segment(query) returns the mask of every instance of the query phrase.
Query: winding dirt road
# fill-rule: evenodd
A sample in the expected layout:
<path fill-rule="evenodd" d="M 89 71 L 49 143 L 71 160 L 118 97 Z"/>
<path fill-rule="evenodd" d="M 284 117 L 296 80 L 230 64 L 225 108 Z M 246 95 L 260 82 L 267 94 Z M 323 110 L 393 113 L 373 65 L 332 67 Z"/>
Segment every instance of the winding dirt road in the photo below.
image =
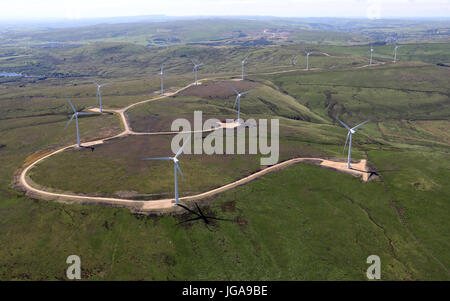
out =
<path fill-rule="evenodd" d="M 64 193 L 49 192 L 35 187 L 29 183 L 30 179 L 27 175 L 30 170 L 39 163 L 52 156 L 71 148 L 78 147 L 74 144 L 56 150 L 37 159 L 21 170 L 18 180 L 19 184 L 30 197 L 73 203 L 89 203 L 128 207 L 133 211 L 141 213 L 158 212 L 174 209 L 174 199 L 166 199 L 142 201 L 127 199 L 95 196 L 79 195 Z M 368 180 L 369 172 L 367 171 L 366 160 L 362 160 L 358 163 L 352 163 L 353 169 L 350 170 L 346 168 L 346 163 L 333 161 L 321 158 L 294 158 L 263 169 L 251 175 L 233 182 L 200 194 L 182 197 L 179 200 L 185 201 L 202 199 L 213 196 L 241 185 L 249 182 L 271 172 L 277 171 L 291 165 L 296 164 L 301 162 L 314 163 L 320 166 L 361 177 L 364 182 Z M 119 115 L 124 127 L 122 132 L 114 136 L 83 143 L 82 146 L 88 147 L 104 143 L 106 141 L 129 135 L 169 135 L 178 134 L 181 132 L 136 132 L 131 129 L 126 116 L 126 111 L 135 106 L 172 96 L 194 85 L 193 83 L 173 92 L 157 97 L 134 103 L 124 108 L 115 110 L 103 110 L 106 112 L 114 113 Z M 210 132 L 226 126 L 226 124 L 222 124 L 215 128 L 201 132 Z M 281 71 L 265 74 L 272 74 L 298 71 L 300 70 L 291 70 Z M 205 78 L 198 81 L 201 82 L 218 78 Z M 99 108 L 89 109 L 94 112 L 99 112 Z M 194 131 L 185 133 L 196 133 Z"/>

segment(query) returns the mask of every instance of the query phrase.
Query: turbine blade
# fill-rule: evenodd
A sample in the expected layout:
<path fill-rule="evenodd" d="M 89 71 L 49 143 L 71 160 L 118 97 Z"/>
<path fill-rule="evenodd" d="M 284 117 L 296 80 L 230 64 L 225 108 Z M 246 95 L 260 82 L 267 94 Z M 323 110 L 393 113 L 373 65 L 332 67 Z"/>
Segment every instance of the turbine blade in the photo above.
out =
<path fill-rule="evenodd" d="M 371 120 L 367 120 L 358 125 L 352 128 L 352 130 L 355 130 L 365 124 Z"/>
<path fill-rule="evenodd" d="M 336 116 L 335 119 L 339 121 L 346 129 L 350 130 L 349 126 L 348 126 L 338 118 Z"/>
<path fill-rule="evenodd" d="M 235 102 L 233 108 L 233 110 L 236 106 L 239 96 L 240 95 L 238 95 L 235 100 Z"/>
<path fill-rule="evenodd" d="M 71 107 L 75 114 L 77 112 L 75 108 L 67 96 L 65 96 Z"/>
<path fill-rule="evenodd" d="M 344 147 L 343 152 L 344 154 L 347 145 L 350 133 L 350 130 L 347 135 Z"/>
<path fill-rule="evenodd" d="M 228 83 L 228 84 L 233 91 L 238 95 L 239 93 L 232 85 Z"/>
<path fill-rule="evenodd" d="M 168 157 L 159 157 L 155 158 L 143 158 L 140 160 L 171 160 L 174 158 Z"/>
<path fill-rule="evenodd" d="M 189 141 L 191 136 L 189 135 L 183 145 L 178 151 L 175 156 L 176 159 L 182 152 L 185 147 Z"/>
<path fill-rule="evenodd" d="M 243 96 L 247 94 L 253 90 L 248 90 L 248 91 L 241 93 L 240 92 L 241 96 Z"/>
<path fill-rule="evenodd" d="M 176 167 L 182 178 L 185 183 L 186 181 L 186 179 L 185 179 L 183 174 L 180 168 L 178 163 L 175 163 Z"/>
<path fill-rule="evenodd" d="M 100 86 L 99 85 L 96 81 L 92 80 L 91 80 L 96 86 Z"/>
<path fill-rule="evenodd" d="M 109 85 L 112 83 L 105 83 L 101 85 L 100 86 L 100 87 L 104 87 Z"/>
<path fill-rule="evenodd" d="M 75 114 L 73 114 L 66 125 L 64 129 L 65 130 L 69 125 L 75 116 Z"/>

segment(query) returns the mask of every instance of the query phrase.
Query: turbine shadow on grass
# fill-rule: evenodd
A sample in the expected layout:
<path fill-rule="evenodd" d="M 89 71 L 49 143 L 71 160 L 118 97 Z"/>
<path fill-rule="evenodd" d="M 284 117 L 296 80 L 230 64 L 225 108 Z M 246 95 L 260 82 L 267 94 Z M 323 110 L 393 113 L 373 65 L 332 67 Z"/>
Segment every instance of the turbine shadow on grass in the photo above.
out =
<path fill-rule="evenodd" d="M 80 148 L 90 149 L 92 153 L 93 151 L 94 153 L 95 147 L 89 146 L 82 146 L 81 144 Z"/>
<path fill-rule="evenodd" d="M 181 204 L 176 205 L 184 209 L 190 213 L 196 216 L 197 217 L 190 218 L 186 220 L 179 222 L 178 225 L 189 222 L 199 220 L 203 220 L 203 223 L 204 221 L 206 227 L 211 231 L 209 227 L 207 226 L 210 224 L 210 220 L 228 221 L 233 222 L 233 220 L 220 218 L 212 216 L 209 216 L 205 215 L 198 205 L 198 204 L 194 202 L 195 205 L 197 209 L 197 211 L 192 210 L 188 208 L 188 207 Z"/>
<path fill-rule="evenodd" d="M 369 171 L 357 169 L 357 168 L 350 167 L 349 169 L 352 170 L 358 171 L 362 173 L 366 173 L 370 175 L 368 176 L 367 180 L 370 180 L 372 177 L 379 176 L 379 173 L 375 170 L 369 170 Z"/>
<path fill-rule="evenodd" d="M 351 167 L 350 169 L 353 170 L 358 171 L 363 173 L 367 173 L 369 174 L 368 179 L 369 180 L 373 177 L 378 177 L 380 176 L 380 172 L 394 172 L 398 170 L 382 170 L 384 171 L 370 170 L 366 171 Z"/>

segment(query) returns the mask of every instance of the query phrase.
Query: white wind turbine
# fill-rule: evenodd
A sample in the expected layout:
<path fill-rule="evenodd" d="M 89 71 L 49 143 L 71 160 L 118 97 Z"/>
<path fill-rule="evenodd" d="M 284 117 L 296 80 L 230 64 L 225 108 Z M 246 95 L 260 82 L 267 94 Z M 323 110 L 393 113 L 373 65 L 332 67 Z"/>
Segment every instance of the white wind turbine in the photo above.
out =
<path fill-rule="evenodd" d="M 91 115 L 95 113 L 78 112 L 73 105 L 67 96 L 66 97 L 66 98 L 74 113 L 73 114 L 70 119 L 66 125 L 64 129 L 66 129 L 74 118 L 75 116 L 76 121 L 77 139 L 77 143 L 78 147 L 81 147 L 80 140 L 79 128 L 78 123 L 78 116 L 83 115 Z"/>
<path fill-rule="evenodd" d="M 296 55 L 291 58 L 291 62 L 293 66 L 296 66 L 298 55 Z"/>
<path fill-rule="evenodd" d="M 102 103 L 101 92 L 101 88 L 110 84 L 111 83 L 107 83 L 101 84 L 101 85 L 96 82 L 92 80 L 92 81 L 97 87 L 96 101 L 100 104 L 99 105 L 100 112 L 104 112 L 102 110 Z"/>
<path fill-rule="evenodd" d="M 161 82 L 161 94 L 163 97 L 164 93 L 164 78 L 168 78 L 167 77 L 164 73 L 164 63 L 162 63 L 161 66 L 160 72 L 156 75 L 159 76 L 160 76 Z"/>
<path fill-rule="evenodd" d="M 312 52 L 306 51 L 305 49 L 306 57 L 306 70 L 309 70 L 310 69 L 309 64 L 309 57 Z"/>
<path fill-rule="evenodd" d="M 360 124 L 352 128 L 351 128 L 339 119 L 336 117 L 335 117 L 348 131 L 347 137 L 346 140 L 343 151 L 344 152 L 347 145 L 347 142 L 349 142 L 348 156 L 347 167 L 349 169 L 351 169 L 350 160 L 351 162 L 351 152 L 352 140 L 352 136 L 356 131 L 356 129 L 360 127 L 366 123 L 370 121 L 371 120 L 367 120 Z"/>
<path fill-rule="evenodd" d="M 194 66 L 193 69 L 194 74 L 195 72 L 195 85 L 198 85 L 197 76 L 198 67 L 203 66 L 201 65 L 205 65 L 203 63 L 199 64 L 196 64 L 191 58 L 190 60 Z"/>
<path fill-rule="evenodd" d="M 245 64 L 249 56 L 248 54 L 241 62 L 241 79 L 244 80 L 245 74 Z"/>
<path fill-rule="evenodd" d="M 401 46 L 397 46 L 397 44 L 394 48 L 394 58 L 393 62 L 395 63 L 397 60 L 397 49 Z"/>
<path fill-rule="evenodd" d="M 369 65 L 372 65 L 373 59 L 373 54 L 374 50 L 371 44 L 370 53 L 370 60 Z"/>
<path fill-rule="evenodd" d="M 184 181 L 186 182 L 178 163 L 179 162 L 178 157 L 182 152 L 184 148 L 190 139 L 190 136 L 188 136 L 183 145 L 178 151 L 174 157 L 168 157 L 148 158 L 144 158 L 141 160 L 169 160 L 173 161 L 174 165 L 174 176 L 175 196 L 175 202 L 177 206 L 179 204 L 178 189 L 178 177 L 177 173 L 179 172 Z"/>
<path fill-rule="evenodd" d="M 238 123 L 240 119 L 240 100 L 242 96 L 244 96 L 250 92 L 251 92 L 251 90 L 244 92 L 241 93 L 236 90 L 235 88 L 230 85 L 231 88 L 236 94 L 237 95 L 235 101 L 233 108 L 233 109 L 235 108 L 237 103 L 238 103 Z"/>

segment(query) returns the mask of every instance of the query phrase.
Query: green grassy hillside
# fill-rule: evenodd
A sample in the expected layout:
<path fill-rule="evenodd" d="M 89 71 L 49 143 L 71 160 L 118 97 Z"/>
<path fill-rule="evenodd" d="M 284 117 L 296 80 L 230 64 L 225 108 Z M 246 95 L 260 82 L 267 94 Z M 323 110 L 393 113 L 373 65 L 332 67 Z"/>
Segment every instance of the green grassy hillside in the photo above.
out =
<path fill-rule="evenodd" d="M 64 280 L 67 255 L 78 254 L 82 261 L 82 278 L 86 280 L 366 280 L 366 258 L 373 254 L 381 256 L 382 280 L 449 280 L 449 202 L 449 73 L 448 68 L 434 65 L 438 61 L 447 61 L 447 44 L 408 45 L 399 49 L 400 62 L 392 65 L 390 56 L 391 46 L 376 46 L 376 62 L 385 64 L 367 67 L 367 46 L 332 46 L 323 44 L 332 39 L 343 40 L 329 31 L 323 31 L 320 35 L 298 37 L 315 43 L 277 46 L 218 46 L 180 45 L 160 49 L 144 47 L 146 36 L 131 42 L 120 35 L 108 37 L 113 42 L 49 49 L 35 48 L 0 48 L 0 72 L 15 71 L 50 76 L 38 78 L 0 78 L 0 251 L 0 280 Z M 173 119 L 181 117 L 191 119 L 194 110 L 202 110 L 205 118 L 236 118 L 233 91 L 226 85 L 231 76 L 240 75 L 240 59 L 251 53 L 246 66 L 248 81 L 229 81 L 240 90 L 253 90 L 241 100 L 242 118 L 276 118 L 280 120 L 280 160 L 296 157 L 324 157 L 344 161 L 346 154 L 342 153 L 346 130 L 332 119 L 335 114 L 352 125 L 371 118 L 354 136 L 352 159 L 366 158 L 379 175 L 366 183 L 355 177 L 313 165 L 297 164 L 198 203 L 208 215 L 229 219 L 205 225 L 201 220 L 183 223 L 193 215 L 135 215 L 127 209 L 93 205 L 65 204 L 31 198 L 13 187 L 13 177 L 17 170 L 52 150 L 76 143 L 74 124 L 63 130 L 72 113 L 63 96 L 68 95 L 79 110 L 95 106 L 95 88 L 90 79 L 113 83 L 102 91 L 105 108 L 119 108 L 158 96 L 160 80 L 155 77 L 161 62 L 166 62 L 167 72 L 166 88 L 170 93 L 192 82 L 193 76 L 189 57 L 207 64 L 199 71 L 199 78 L 211 78 L 176 95 L 133 107 L 126 113 L 135 131 L 168 131 Z M 147 198 L 171 197 L 173 193 L 173 170 L 168 162 L 142 162 L 140 158 L 171 155 L 169 136 L 130 136 L 97 145 L 95 151 L 71 149 L 41 162 L 31 171 L 31 180 L 47 189 L 87 194 Z M 183 155 L 179 162 L 188 183 L 180 183 L 181 194 L 193 194 L 233 181 L 260 169 L 259 155 L 203 156 Z M 123 128 L 117 115 L 103 114 L 79 119 L 83 142 L 118 134 Z M 185 38 L 200 41 L 218 37 L 224 26 Z M 312 71 L 305 71 L 304 48 L 317 51 L 311 58 Z M 97 39 L 96 32 L 84 32 L 80 29 L 78 39 Z M 376 23 L 358 23 L 376 34 Z M 345 31 L 349 25 L 337 22 L 333 27 Z M 59 30 L 59 39 L 70 39 L 67 31 Z M 135 27 L 135 37 L 149 29 Z M 300 29 L 309 31 L 319 25 L 308 25 Z M 16 38 L 26 42 L 27 36 L 17 34 Z M 414 26 L 414 36 L 424 30 Z M 299 54 L 296 66 L 290 59 Z M 44 31 L 38 38 L 47 39 Z"/>

